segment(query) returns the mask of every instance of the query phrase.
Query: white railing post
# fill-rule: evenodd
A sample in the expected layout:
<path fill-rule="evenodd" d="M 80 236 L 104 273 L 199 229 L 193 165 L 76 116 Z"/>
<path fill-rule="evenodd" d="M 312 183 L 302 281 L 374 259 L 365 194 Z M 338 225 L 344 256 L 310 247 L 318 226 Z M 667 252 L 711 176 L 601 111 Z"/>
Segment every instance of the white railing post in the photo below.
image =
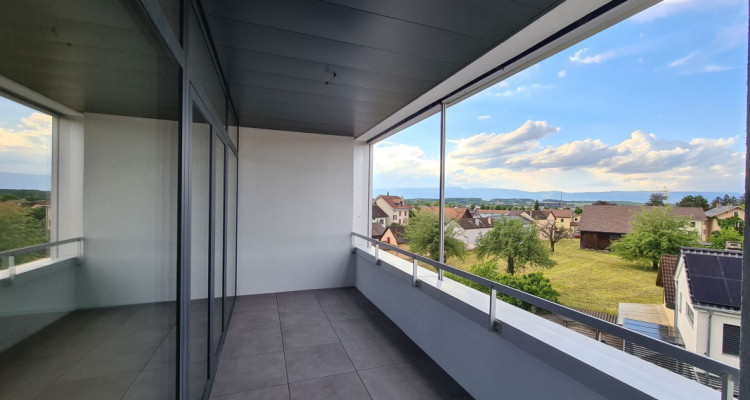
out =
<path fill-rule="evenodd" d="M 413 260 L 413 269 L 412 286 L 417 288 L 418 284 L 418 261 L 415 257 Z"/>
<path fill-rule="evenodd" d="M 377 242 L 375 245 L 375 264 L 380 264 L 379 255 L 379 245 Z"/>
<path fill-rule="evenodd" d="M 734 400 L 734 379 L 731 375 L 727 373 L 723 373 L 721 377 L 722 378 L 721 397 L 722 400 Z"/>
<path fill-rule="evenodd" d="M 496 324 L 497 302 L 497 290 L 493 287 L 490 292 L 490 296 L 489 319 L 489 330 L 492 332 L 496 331 Z"/>
<path fill-rule="evenodd" d="M 16 270 L 14 256 L 9 256 L 8 259 L 8 267 L 9 279 L 14 279 L 16 272 Z"/>

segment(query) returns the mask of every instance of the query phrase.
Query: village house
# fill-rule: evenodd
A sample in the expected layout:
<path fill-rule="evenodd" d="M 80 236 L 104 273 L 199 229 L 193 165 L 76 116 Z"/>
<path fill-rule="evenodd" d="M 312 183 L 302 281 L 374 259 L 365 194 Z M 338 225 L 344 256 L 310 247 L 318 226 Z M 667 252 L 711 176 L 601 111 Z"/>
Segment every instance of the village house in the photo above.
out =
<path fill-rule="evenodd" d="M 578 227 L 581 237 L 580 248 L 585 249 L 604 250 L 608 248 L 611 242 L 630 232 L 633 216 L 642 209 L 648 209 L 653 207 L 609 205 L 588 205 L 583 207 L 583 214 Z M 704 231 L 707 218 L 703 209 L 699 207 L 673 207 L 672 212 L 674 216 L 690 218 L 690 225 L 689 230 L 693 231 L 700 235 Z"/>
<path fill-rule="evenodd" d="M 372 214 L 371 218 L 373 223 L 377 223 L 383 226 L 389 225 L 387 223 L 388 218 L 388 214 L 376 204 L 372 204 Z"/>
<path fill-rule="evenodd" d="M 721 227 L 718 221 L 736 217 L 743 221 L 745 220 L 745 211 L 742 207 L 730 204 L 726 206 L 722 206 L 716 207 L 705 212 L 707 218 L 708 218 L 705 232 L 703 236 L 703 241 L 708 241 L 712 232 L 720 231 Z M 739 225 L 734 227 L 739 228 Z"/>
<path fill-rule="evenodd" d="M 676 289 L 675 302 L 675 324 L 678 329 L 687 349 L 739 368 L 740 299 L 742 272 L 742 252 L 710 249 L 683 248 L 673 277 Z"/>
<path fill-rule="evenodd" d="M 403 244 L 408 243 L 408 239 L 406 237 L 404 226 L 392 225 L 386 228 L 385 231 L 380 239 L 380 241 L 396 246 Z"/>
<path fill-rule="evenodd" d="M 406 225 L 408 222 L 410 206 L 406 203 L 402 197 L 388 195 L 379 195 L 375 200 L 375 204 L 383 210 L 386 214 L 386 225 L 390 225 L 394 223 L 401 225 Z"/>
<path fill-rule="evenodd" d="M 445 221 L 458 220 L 466 218 L 473 218 L 471 211 L 466 207 L 460 207 L 456 206 L 451 208 L 447 207 L 445 209 Z M 425 210 L 430 211 L 435 213 L 439 213 L 439 207 L 435 206 L 421 206 L 421 210 Z"/>
<path fill-rule="evenodd" d="M 473 218 L 463 218 L 457 221 L 459 226 L 455 230 L 459 233 L 458 238 L 462 240 L 467 246 L 467 248 L 471 250 L 475 248 L 478 237 L 490 231 L 493 227 L 493 221 L 490 217 L 486 218 L 475 217 Z"/>
<path fill-rule="evenodd" d="M 386 230 L 385 226 L 381 224 L 376 222 L 372 222 L 371 232 L 371 237 L 374 239 L 381 240 L 382 237 Z"/>

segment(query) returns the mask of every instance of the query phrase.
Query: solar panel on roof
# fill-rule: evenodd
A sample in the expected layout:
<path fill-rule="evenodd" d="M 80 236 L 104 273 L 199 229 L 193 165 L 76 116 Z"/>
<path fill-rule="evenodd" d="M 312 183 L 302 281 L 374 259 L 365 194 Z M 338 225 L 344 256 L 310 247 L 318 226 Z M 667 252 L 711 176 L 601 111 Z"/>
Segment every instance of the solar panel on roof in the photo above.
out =
<path fill-rule="evenodd" d="M 742 259 L 737 257 L 720 257 L 720 262 L 723 268 L 725 278 L 733 280 L 741 281 L 742 277 Z"/>
<path fill-rule="evenodd" d="M 718 257 L 715 255 L 693 254 L 686 254 L 686 262 L 691 277 L 700 275 L 710 277 L 723 278 L 721 267 L 718 261 Z"/>
<path fill-rule="evenodd" d="M 731 306 L 730 299 L 724 279 L 690 275 L 690 284 L 692 291 L 694 302 L 714 304 L 718 305 Z"/>
<path fill-rule="evenodd" d="M 735 307 L 740 308 L 741 304 L 741 281 L 733 280 L 726 281 L 729 291 L 729 295 L 731 302 L 731 306 Z"/>

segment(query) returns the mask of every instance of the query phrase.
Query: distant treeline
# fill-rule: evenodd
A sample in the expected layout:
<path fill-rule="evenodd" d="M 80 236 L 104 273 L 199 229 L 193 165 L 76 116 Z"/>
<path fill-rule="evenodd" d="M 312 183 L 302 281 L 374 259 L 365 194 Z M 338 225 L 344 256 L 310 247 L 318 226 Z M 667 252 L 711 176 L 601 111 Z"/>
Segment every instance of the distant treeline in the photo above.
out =
<path fill-rule="evenodd" d="M 0 189 L 0 198 L 6 198 L 6 199 L 14 197 L 18 199 L 22 199 L 27 201 L 50 200 L 50 191 L 46 191 L 25 189 Z"/>

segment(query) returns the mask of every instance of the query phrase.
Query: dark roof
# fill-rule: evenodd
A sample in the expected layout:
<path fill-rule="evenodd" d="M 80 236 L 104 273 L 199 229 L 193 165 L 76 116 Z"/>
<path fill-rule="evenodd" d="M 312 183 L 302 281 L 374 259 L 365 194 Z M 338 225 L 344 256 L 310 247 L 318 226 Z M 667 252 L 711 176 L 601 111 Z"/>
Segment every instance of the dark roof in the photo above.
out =
<path fill-rule="evenodd" d="M 675 301 L 675 296 L 674 273 L 680 257 L 676 255 L 665 254 L 661 256 L 657 276 L 656 285 L 664 288 L 664 293 L 663 295 L 665 304 L 669 309 L 674 309 Z"/>
<path fill-rule="evenodd" d="M 492 228 L 493 224 L 491 218 L 463 218 L 458 221 L 459 225 L 465 230 L 476 229 L 483 229 Z"/>
<path fill-rule="evenodd" d="M 386 232 L 390 230 L 393 235 L 396 239 L 398 245 L 399 244 L 408 243 L 409 241 L 406 237 L 405 230 L 404 226 L 396 225 L 392 225 L 387 228 L 386 229 L 383 235 L 384 237 Z"/>
<path fill-rule="evenodd" d="M 406 204 L 403 198 L 398 196 L 382 195 L 377 196 L 385 200 L 388 205 L 395 209 L 408 209 L 410 208 L 408 204 Z"/>
<path fill-rule="evenodd" d="M 716 207 L 707 211 L 705 211 L 706 216 L 709 217 L 715 217 L 726 212 L 738 209 L 742 210 L 742 208 L 738 206 L 734 205 L 729 205 L 725 206 L 722 206 Z"/>
<path fill-rule="evenodd" d="M 685 346 L 684 342 L 677 328 L 673 326 L 664 325 L 630 319 L 625 318 L 623 322 L 623 327 L 640 333 L 647 336 L 669 343 L 676 346 L 683 347 Z"/>
<path fill-rule="evenodd" d="M 372 225 L 372 238 L 376 239 L 380 239 L 383 235 L 386 229 L 384 226 L 379 223 L 373 222 Z"/>
<path fill-rule="evenodd" d="M 681 252 L 689 288 L 692 304 L 701 304 L 736 310 L 740 310 L 740 302 L 742 271 L 742 252 L 710 249 L 683 248 Z"/>
<path fill-rule="evenodd" d="M 380 218 L 387 218 L 388 216 L 385 211 L 382 210 L 378 205 L 374 204 L 372 206 L 372 217 L 373 219 Z"/>
<path fill-rule="evenodd" d="M 630 232 L 633 215 L 639 212 L 642 208 L 649 209 L 654 207 L 629 206 L 611 205 L 586 205 L 583 209 L 582 215 L 586 217 L 580 220 L 579 231 L 592 232 L 615 233 L 624 234 Z M 694 220 L 707 220 L 706 215 L 702 208 L 698 207 L 674 207 L 672 213 L 676 216 L 687 217 Z"/>

